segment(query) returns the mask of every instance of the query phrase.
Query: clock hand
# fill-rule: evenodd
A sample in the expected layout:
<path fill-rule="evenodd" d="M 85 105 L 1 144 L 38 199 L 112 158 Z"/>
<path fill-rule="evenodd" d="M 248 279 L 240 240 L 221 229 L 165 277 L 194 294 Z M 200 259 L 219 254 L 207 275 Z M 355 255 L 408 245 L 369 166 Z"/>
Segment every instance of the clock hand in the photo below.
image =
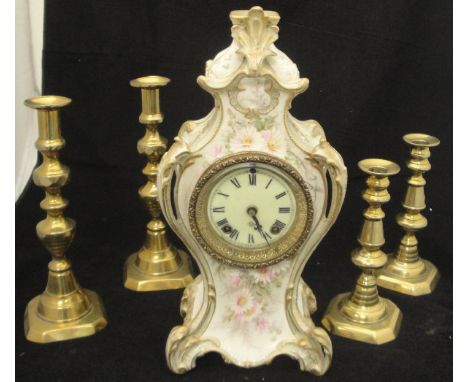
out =
<path fill-rule="evenodd" d="M 267 243 L 269 247 L 271 246 L 268 240 L 266 234 L 262 231 L 264 230 L 260 230 L 260 232 L 264 238 Z"/>
<path fill-rule="evenodd" d="M 257 209 L 253 207 L 249 207 L 251 208 L 248 208 L 247 212 L 252 218 L 253 219 L 257 229 L 263 237 L 269 246 L 270 246 L 270 244 L 264 232 L 263 231 L 262 226 L 258 220 L 257 216 L 256 218 Z"/>
<path fill-rule="evenodd" d="M 252 216 L 251 216 L 255 223 L 258 229 L 261 230 L 262 228 L 262 224 L 261 226 L 256 216 L 254 215 Z"/>

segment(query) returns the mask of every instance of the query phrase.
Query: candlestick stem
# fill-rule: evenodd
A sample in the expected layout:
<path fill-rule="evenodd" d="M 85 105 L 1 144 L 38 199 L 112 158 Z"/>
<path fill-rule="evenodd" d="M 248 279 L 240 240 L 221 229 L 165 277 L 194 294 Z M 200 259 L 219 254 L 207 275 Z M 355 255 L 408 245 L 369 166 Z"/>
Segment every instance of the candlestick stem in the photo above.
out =
<path fill-rule="evenodd" d="M 65 217 L 63 213 L 69 201 L 62 197 L 61 189 L 68 181 L 70 169 L 59 161 L 59 152 L 66 144 L 61 134 L 59 110 L 71 102 L 69 98 L 58 96 L 42 96 L 26 100 L 25 105 L 37 110 L 39 125 L 39 137 L 36 143 L 36 148 L 42 153 L 43 163 L 33 171 L 33 180 L 36 185 L 45 188 L 45 197 L 40 204 L 41 208 L 47 212 L 46 218 L 38 223 L 36 228 L 37 234 L 42 243 L 52 256 L 52 260 L 48 265 L 48 279 L 45 291 L 31 300 L 26 309 L 24 321 L 26 338 L 33 342 L 43 343 L 66 340 L 92 335 L 107 326 L 107 318 L 101 300 L 95 292 L 81 288 L 75 277 L 69 260 L 64 256 L 75 235 L 76 222 L 72 219 Z"/>
<path fill-rule="evenodd" d="M 139 153 L 147 156 L 148 161 L 142 172 L 147 178 L 147 182 L 139 190 L 139 194 L 151 217 L 151 221 L 147 225 L 146 237 L 144 245 L 138 252 L 133 254 L 127 259 L 124 269 L 124 284 L 126 288 L 137 291 L 152 291 L 183 288 L 193 281 L 189 257 L 185 252 L 174 247 L 168 240 L 166 234 L 166 225 L 163 219 L 160 205 L 158 199 L 157 179 L 159 171 L 159 163 L 160 159 L 167 149 L 167 140 L 160 136 L 158 129 L 164 118 L 163 114 L 160 109 L 160 88 L 166 85 L 171 81 L 167 78 L 158 76 L 148 76 L 135 79 L 130 82 L 131 86 L 141 89 L 142 110 L 138 121 L 146 127 L 145 136 L 138 141 L 137 148 Z"/>
<path fill-rule="evenodd" d="M 397 306 L 389 300 L 380 297 L 378 293 L 376 274 L 385 264 L 387 260 L 387 256 L 380 248 L 385 242 L 383 226 L 384 213 L 381 206 L 390 200 L 390 195 L 387 190 L 390 183 L 388 177 L 399 172 L 399 166 L 392 162 L 381 159 L 366 159 L 359 162 L 360 169 L 368 175 L 367 182 L 368 187 L 362 194 L 362 198 L 370 205 L 363 214 L 364 222 L 358 240 L 360 247 L 352 252 L 351 258 L 353 263 L 363 271 L 357 280 L 354 290 L 350 293 L 339 294 L 331 301 L 322 320 L 324 327 L 334 334 L 359 341 L 375 344 L 381 344 L 394 340 L 398 334 L 402 317 L 401 313 Z"/>
<path fill-rule="evenodd" d="M 415 233 L 427 226 L 427 219 L 420 213 L 426 208 L 424 187 L 426 183 L 423 174 L 431 169 L 429 160 L 430 154 L 430 148 L 439 145 L 440 141 L 436 138 L 425 134 L 412 133 L 406 135 L 402 138 L 411 148 L 411 157 L 406 166 L 413 172 L 408 181 L 408 188 L 402 205 L 406 211 L 397 215 L 396 221 L 405 231 L 395 255 L 390 257 L 389 261 L 379 274 L 378 281 L 379 286 L 409 295 L 417 296 L 431 293 L 437 285 L 440 275 L 435 265 L 419 256 L 418 243 Z"/>

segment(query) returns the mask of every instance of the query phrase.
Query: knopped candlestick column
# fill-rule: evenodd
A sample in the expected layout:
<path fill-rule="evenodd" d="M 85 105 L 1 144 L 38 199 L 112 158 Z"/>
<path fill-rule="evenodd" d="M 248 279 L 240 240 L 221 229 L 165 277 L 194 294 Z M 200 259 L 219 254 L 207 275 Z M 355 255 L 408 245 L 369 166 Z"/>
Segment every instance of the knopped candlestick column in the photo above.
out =
<path fill-rule="evenodd" d="M 40 204 L 41 208 L 47 212 L 46 218 L 38 223 L 36 229 L 38 237 L 52 256 L 52 260 L 48 265 L 48 279 L 45 291 L 31 300 L 26 309 L 24 321 L 25 334 L 27 339 L 33 342 L 43 343 L 67 340 L 91 335 L 104 328 L 107 324 L 107 319 L 101 300 L 95 292 L 81 288 L 73 273 L 70 261 L 65 257 L 65 253 L 70 245 L 74 237 L 76 225 L 75 221 L 64 216 L 63 212 L 68 205 L 68 201 L 61 194 L 61 189 L 68 181 L 70 169 L 59 161 L 59 151 L 65 146 L 65 141 L 61 135 L 59 110 L 71 102 L 69 98 L 58 96 L 41 96 L 24 101 L 25 105 L 38 111 L 39 125 L 39 137 L 36 143 L 37 150 L 41 152 L 43 159 L 42 164 L 33 171 L 33 180 L 36 185 L 45 188 L 45 197 Z"/>
<path fill-rule="evenodd" d="M 145 126 L 146 130 L 144 137 L 139 140 L 137 146 L 138 152 L 147 156 L 148 161 L 142 172 L 147 178 L 147 183 L 139 189 L 139 194 L 151 216 L 151 220 L 147 225 L 146 239 L 142 248 L 128 258 L 124 268 L 124 286 L 129 289 L 137 291 L 152 291 L 184 288 L 193 280 L 191 270 L 189 257 L 186 253 L 170 244 L 166 235 L 166 228 L 158 198 L 158 191 L 156 183 L 159 170 L 159 162 L 167 147 L 167 140 L 159 135 L 158 128 L 164 117 L 160 109 L 159 89 L 171 82 L 168 78 L 157 76 L 148 76 L 135 79 L 130 82 L 131 87 L 141 88 L 142 104 L 142 111 L 138 121 Z"/>
<path fill-rule="evenodd" d="M 357 281 L 353 292 L 337 295 L 330 303 L 322 320 L 324 327 L 334 334 L 351 339 L 374 344 L 381 344 L 394 340 L 398 334 L 400 328 L 402 316 L 400 311 L 394 303 L 387 299 L 382 298 L 378 295 L 376 272 L 385 265 L 388 256 L 379 248 L 385 243 L 383 225 L 384 212 L 380 206 L 390 200 L 390 195 L 387 190 L 390 183 L 388 177 L 397 174 L 400 169 L 398 165 L 385 159 L 364 159 L 358 163 L 359 168 L 368 175 L 367 184 L 368 188 L 362 193 L 362 197 L 369 205 L 364 214 L 364 223 L 358 241 L 361 247 L 356 249 L 352 253 L 352 262 L 363 271 Z"/>
<path fill-rule="evenodd" d="M 381 271 L 378 278 L 378 285 L 385 288 L 409 295 L 417 296 L 431 293 L 435 288 L 440 277 L 438 270 L 435 265 L 419 256 L 418 243 L 415 233 L 427 226 L 427 219 L 420 213 L 426 208 L 424 187 L 426 183 L 423 174 L 431 169 L 429 160 L 431 147 L 438 146 L 440 142 L 438 138 L 425 134 L 414 133 L 405 135 L 403 139 L 411 148 L 411 157 L 406 166 L 414 173 L 408 180 L 408 186 L 403 205 L 405 212 L 397 214 L 397 222 L 405 232 L 401 240 L 395 256 L 390 257 L 389 261 Z"/>

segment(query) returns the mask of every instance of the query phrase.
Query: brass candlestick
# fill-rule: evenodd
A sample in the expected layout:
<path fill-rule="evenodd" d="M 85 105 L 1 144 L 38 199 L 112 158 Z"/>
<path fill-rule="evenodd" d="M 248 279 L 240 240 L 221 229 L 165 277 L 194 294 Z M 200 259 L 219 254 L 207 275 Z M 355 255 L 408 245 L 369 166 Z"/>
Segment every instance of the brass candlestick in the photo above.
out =
<path fill-rule="evenodd" d="M 364 213 L 364 223 L 358 241 L 361 247 L 352 251 L 352 262 L 362 270 L 353 292 L 341 294 L 332 299 L 322 320 L 324 327 L 334 334 L 351 339 L 374 344 L 381 344 L 394 340 L 398 334 L 402 317 L 401 313 L 397 306 L 389 300 L 379 297 L 377 288 L 376 271 L 384 266 L 387 260 L 387 255 L 379 248 L 385 243 L 382 219 L 386 216 L 380 206 L 391 199 L 387 189 L 390 183 L 388 177 L 398 173 L 400 169 L 397 164 L 383 159 L 366 159 L 359 162 L 358 167 L 369 176 L 366 183 L 368 187 L 363 193 L 362 198 L 370 205 Z"/>
<path fill-rule="evenodd" d="M 74 237 L 76 225 L 75 221 L 62 215 L 69 202 L 61 194 L 61 188 L 67 183 L 69 176 L 69 168 L 59 162 L 59 151 L 64 147 L 65 142 L 61 135 L 59 113 L 59 109 L 67 105 L 72 101 L 68 98 L 57 96 L 42 96 L 26 100 L 25 105 L 37 110 L 39 119 L 39 137 L 36 143 L 36 148 L 42 153 L 43 163 L 33 171 L 33 180 L 35 184 L 45 189 L 45 196 L 40 205 L 47 214 L 46 218 L 38 223 L 36 229 L 38 237 L 52 256 L 52 260 L 48 265 L 48 279 L 45 291 L 31 300 L 26 309 L 24 321 L 26 338 L 34 342 L 43 343 L 66 340 L 91 335 L 104 328 L 107 324 L 106 315 L 99 296 L 94 292 L 81 288 L 75 278 L 69 260 L 65 258 L 65 253 Z"/>
<path fill-rule="evenodd" d="M 156 183 L 159 170 L 159 161 L 167 148 L 167 141 L 158 133 L 158 126 L 163 120 L 163 115 L 160 110 L 159 95 L 159 88 L 165 86 L 171 81 L 167 78 L 156 76 L 148 76 L 135 79 L 130 82 L 131 87 L 141 88 L 142 102 L 142 112 L 139 118 L 140 123 L 145 124 L 146 132 L 143 138 L 138 141 L 137 149 L 139 153 L 147 155 L 148 161 L 142 173 L 148 177 L 147 183 L 139 189 L 139 194 L 151 216 L 152 220 L 148 223 L 147 228 L 146 240 L 142 248 L 127 259 L 124 270 L 124 284 L 126 288 L 138 291 L 151 291 L 184 288 L 193 280 L 191 272 L 190 261 L 187 254 L 183 251 L 177 249 L 169 243 L 166 234 L 166 225 L 162 219 Z"/>
<path fill-rule="evenodd" d="M 406 211 L 397 215 L 397 222 L 405 232 L 395 256 L 390 257 L 389 261 L 378 276 L 378 285 L 382 287 L 413 296 L 428 294 L 434 290 L 440 277 L 438 270 L 432 263 L 419 257 L 418 244 L 415 233 L 427 226 L 427 219 L 420 213 L 425 207 L 425 198 L 424 187 L 426 183 L 423 174 L 430 170 L 431 166 L 428 160 L 430 156 L 430 147 L 438 146 L 440 142 L 437 138 L 424 134 L 407 134 L 402 139 L 411 146 L 411 158 L 407 163 L 407 167 L 414 173 L 408 180 L 408 187 L 405 198 L 402 204 Z"/>

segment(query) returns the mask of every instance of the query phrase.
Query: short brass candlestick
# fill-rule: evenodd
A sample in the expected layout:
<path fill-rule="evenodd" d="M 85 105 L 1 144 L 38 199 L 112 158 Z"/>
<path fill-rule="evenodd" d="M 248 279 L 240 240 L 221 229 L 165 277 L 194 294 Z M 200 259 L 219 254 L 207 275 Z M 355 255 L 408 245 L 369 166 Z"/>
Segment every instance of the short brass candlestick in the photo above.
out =
<path fill-rule="evenodd" d="M 414 173 L 408 180 L 408 186 L 405 198 L 402 204 L 406 211 L 397 215 L 397 222 L 405 232 L 395 256 L 390 257 L 389 262 L 381 271 L 378 277 L 378 285 L 382 287 L 413 296 L 428 294 L 434 290 L 440 277 L 438 270 L 431 262 L 420 258 L 418 251 L 418 242 L 414 233 L 427 226 L 427 219 L 420 213 L 425 207 L 425 198 L 424 187 L 426 183 L 423 174 L 430 170 L 431 166 L 428 159 L 430 155 L 430 148 L 439 145 L 440 141 L 435 137 L 424 134 L 406 134 L 402 139 L 411 146 L 411 157 L 406 166 Z"/>
<path fill-rule="evenodd" d="M 381 344 L 394 340 L 398 334 L 402 317 L 401 313 L 397 306 L 389 300 L 379 297 L 376 279 L 376 271 L 382 268 L 387 260 L 387 255 L 379 248 L 385 243 L 382 219 L 386 216 L 380 206 L 390 200 L 390 195 L 387 190 L 390 183 L 388 177 L 398 173 L 400 169 L 397 164 L 383 159 L 365 159 L 358 163 L 359 168 L 369 176 L 366 183 L 368 187 L 362 194 L 362 198 L 370 205 L 363 214 L 364 222 L 358 241 L 361 247 L 352 252 L 352 262 L 362 270 L 353 292 L 340 294 L 332 299 L 322 320 L 324 327 L 334 334 L 351 339 L 374 344 Z"/>
<path fill-rule="evenodd" d="M 147 156 L 148 162 L 142 173 L 148 177 L 147 183 L 139 189 L 139 194 L 151 216 L 152 220 L 148 223 L 145 243 L 142 248 L 127 259 L 124 270 L 124 284 L 126 288 L 137 291 L 152 291 L 183 288 L 193 280 L 191 272 L 190 261 L 187 254 L 170 244 L 166 236 L 166 225 L 161 215 L 161 209 L 158 199 L 158 190 L 156 184 L 159 168 L 159 161 L 167 148 L 167 141 L 158 133 L 158 126 L 163 120 L 163 115 L 160 110 L 159 93 L 159 88 L 165 86 L 171 81 L 167 78 L 156 76 L 148 76 L 135 79 L 130 82 L 131 87 L 141 88 L 142 102 L 142 112 L 138 120 L 146 127 L 146 133 L 138 142 L 137 148 L 139 153 Z"/>
<path fill-rule="evenodd" d="M 42 153 L 43 163 L 33 171 L 33 180 L 36 185 L 45 188 L 45 196 L 40 205 L 47 214 L 46 218 L 38 223 L 36 229 L 38 237 L 53 257 L 48 266 L 48 279 L 46 288 L 44 292 L 30 301 L 26 309 L 24 321 L 26 338 L 33 342 L 43 343 L 66 340 L 91 335 L 104 328 L 107 324 L 106 315 L 99 296 L 94 292 L 81 288 L 76 280 L 72 270 L 70 261 L 65 257 L 65 253 L 74 237 L 76 225 L 75 221 L 62 215 L 69 202 L 61 194 L 61 188 L 67 183 L 69 176 L 69 168 L 59 161 L 59 151 L 64 147 L 65 142 L 61 134 L 59 114 L 59 109 L 67 105 L 72 101 L 68 98 L 57 96 L 42 96 L 26 100 L 25 105 L 37 110 L 39 121 L 39 137 L 36 143 L 37 149 Z"/>

